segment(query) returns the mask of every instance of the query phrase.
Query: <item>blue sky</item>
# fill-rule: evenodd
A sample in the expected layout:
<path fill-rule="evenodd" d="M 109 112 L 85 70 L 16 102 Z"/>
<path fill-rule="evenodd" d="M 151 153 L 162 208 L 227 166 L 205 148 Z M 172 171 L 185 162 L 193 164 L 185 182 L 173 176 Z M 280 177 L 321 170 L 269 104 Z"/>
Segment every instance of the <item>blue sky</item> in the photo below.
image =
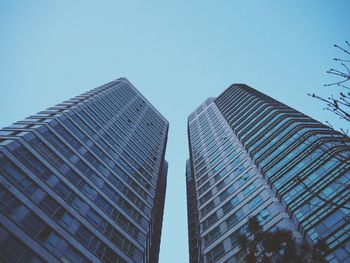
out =
<path fill-rule="evenodd" d="M 328 68 L 336 66 L 331 59 L 340 53 L 331 45 L 349 40 L 350 11 L 350 1 L 319 0 L 299 1 L 219 1 L 197 0 L 157 1 L 24 1 L 0 1 L 0 128 L 83 92 L 122 76 L 127 77 L 165 116 L 170 122 L 170 129 L 167 156 L 169 163 L 169 173 L 160 258 L 160 263 L 187 262 L 187 222 L 184 171 L 186 159 L 188 155 L 186 129 L 187 116 L 209 96 L 217 96 L 232 83 L 245 83 L 321 121 L 329 120 L 337 127 L 346 125 L 321 109 L 322 105 L 305 94 L 315 91 L 323 95 L 330 94 L 331 90 L 321 87 L 332 79 L 324 73 Z"/>

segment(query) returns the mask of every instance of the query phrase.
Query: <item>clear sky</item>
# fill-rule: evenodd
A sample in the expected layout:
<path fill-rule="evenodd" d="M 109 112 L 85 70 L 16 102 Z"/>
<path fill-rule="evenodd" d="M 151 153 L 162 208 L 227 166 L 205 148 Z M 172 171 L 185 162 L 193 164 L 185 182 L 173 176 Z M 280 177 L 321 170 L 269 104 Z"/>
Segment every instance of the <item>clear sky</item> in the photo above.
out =
<path fill-rule="evenodd" d="M 305 94 L 315 91 L 321 94 L 329 94 L 330 90 L 321 86 L 332 79 L 324 73 L 327 69 L 334 66 L 332 58 L 340 53 L 331 45 L 350 40 L 350 1 L 325 0 L 293 1 L 216 1 L 212 0 L 140 1 L 77 1 L 39 1 L 1 0 L 0 8 L 0 127 L 4 126 L 100 85 L 122 76 L 127 77 L 165 116 L 170 122 L 170 129 L 167 156 L 169 163 L 168 183 L 160 257 L 160 263 L 177 263 L 188 262 L 187 218 L 185 188 L 185 161 L 188 155 L 186 128 L 187 116 L 209 96 L 217 96 L 232 83 L 245 83 L 321 121 L 329 120 L 337 126 L 346 126 L 335 120 L 334 116 L 322 111 L 322 105 Z"/>

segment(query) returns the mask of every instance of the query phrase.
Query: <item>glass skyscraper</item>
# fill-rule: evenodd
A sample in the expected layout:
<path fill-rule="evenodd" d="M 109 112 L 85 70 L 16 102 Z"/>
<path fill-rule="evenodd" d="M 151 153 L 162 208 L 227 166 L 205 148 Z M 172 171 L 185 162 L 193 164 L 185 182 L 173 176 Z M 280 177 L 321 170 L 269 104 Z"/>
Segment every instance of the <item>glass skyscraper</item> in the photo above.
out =
<path fill-rule="evenodd" d="M 164 159 L 168 132 L 168 122 L 126 78 L 120 78 L 48 109 L 0 130 L 0 262 L 51 262 L 158 262 L 158 258 L 167 178 L 167 163 Z"/>
<path fill-rule="evenodd" d="M 234 84 L 217 97 L 208 99 L 195 110 L 188 119 L 189 159 L 186 166 L 189 248 L 190 262 L 226 262 L 230 263 L 243 262 L 244 252 L 238 245 L 237 238 L 240 233 L 245 233 L 249 216 L 256 215 L 266 231 L 279 228 L 290 229 L 297 240 L 306 239 L 310 244 L 314 244 L 319 240 L 324 240 L 329 248 L 325 258 L 329 262 L 350 262 L 350 139 L 313 119 L 243 84 Z"/>

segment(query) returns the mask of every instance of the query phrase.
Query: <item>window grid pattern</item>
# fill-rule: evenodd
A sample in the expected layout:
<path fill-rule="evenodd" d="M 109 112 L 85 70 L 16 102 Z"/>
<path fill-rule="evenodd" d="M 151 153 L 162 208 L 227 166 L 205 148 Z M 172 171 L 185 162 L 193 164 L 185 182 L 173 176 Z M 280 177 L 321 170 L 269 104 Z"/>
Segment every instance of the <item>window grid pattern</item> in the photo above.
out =
<path fill-rule="evenodd" d="M 349 209 L 341 209 L 342 206 L 348 206 L 350 195 L 349 183 L 350 177 L 349 171 L 350 167 L 350 143 L 349 139 L 303 114 L 249 87 L 245 85 L 233 85 L 217 98 L 215 102 L 229 124 L 274 191 L 295 225 L 306 239 L 311 242 L 315 242 L 319 239 L 325 239 L 330 249 L 327 259 L 331 262 L 345 262 L 343 258 L 350 258 L 347 248 L 350 238 L 348 223 L 341 219 L 349 217 Z"/>
<path fill-rule="evenodd" d="M 107 262 L 109 258 L 119 258 L 127 262 L 154 262 L 158 261 L 161 224 L 163 215 L 164 199 L 167 171 L 167 164 L 164 159 L 168 129 L 168 122 L 133 86 L 127 79 L 121 78 L 94 89 L 2 129 L 0 133 L 0 150 L 8 157 L 7 161 L 0 164 L 5 167 L 8 162 L 14 167 L 20 167 L 24 176 L 15 186 L 20 191 L 44 213 L 52 216 L 52 220 L 65 229 L 67 235 L 73 237 L 91 252 L 102 262 Z M 57 199 L 62 206 L 52 211 L 57 205 Z M 10 174 L 17 172 L 13 168 Z M 75 252 L 70 251 L 71 258 Z M 0 179 L 5 176 L 0 173 Z M 102 248 L 98 243 L 104 243 Z M 69 262 L 69 255 L 65 261 Z M 71 228 L 76 224 L 76 229 Z M 45 222 L 46 218 L 40 218 Z"/>

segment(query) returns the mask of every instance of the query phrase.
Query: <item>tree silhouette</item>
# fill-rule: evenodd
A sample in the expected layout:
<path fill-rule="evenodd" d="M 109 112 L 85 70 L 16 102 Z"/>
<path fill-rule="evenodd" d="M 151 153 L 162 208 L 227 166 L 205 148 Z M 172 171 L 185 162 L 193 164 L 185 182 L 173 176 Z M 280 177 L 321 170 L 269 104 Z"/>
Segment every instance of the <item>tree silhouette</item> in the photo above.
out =
<path fill-rule="evenodd" d="M 245 257 L 244 262 L 247 263 L 321 263 L 326 262 L 324 259 L 324 255 L 327 250 L 327 244 L 323 240 L 312 246 L 305 241 L 300 244 L 297 243 L 291 231 L 284 229 L 278 229 L 275 231 L 264 231 L 256 215 L 248 219 L 247 228 L 247 233 L 239 235 L 237 239 L 238 244 L 245 253 Z"/>

